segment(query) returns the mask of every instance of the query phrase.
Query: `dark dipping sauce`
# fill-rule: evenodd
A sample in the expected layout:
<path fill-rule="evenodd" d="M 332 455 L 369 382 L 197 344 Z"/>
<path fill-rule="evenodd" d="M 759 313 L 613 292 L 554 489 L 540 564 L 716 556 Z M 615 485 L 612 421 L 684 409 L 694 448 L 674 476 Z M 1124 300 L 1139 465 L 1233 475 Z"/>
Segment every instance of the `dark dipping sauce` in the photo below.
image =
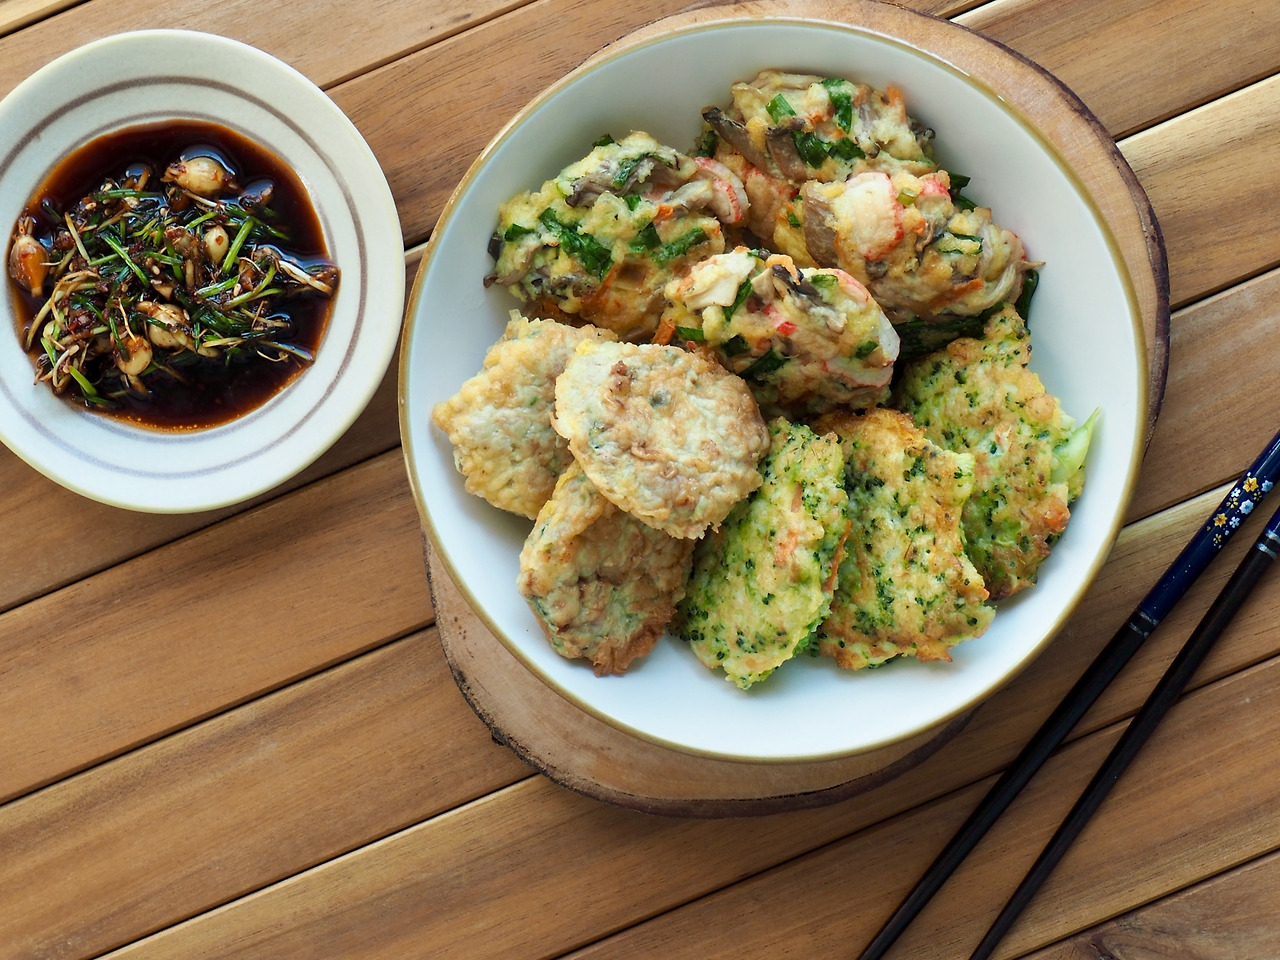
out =
<path fill-rule="evenodd" d="M 167 192 L 175 209 L 186 207 L 196 215 L 218 204 L 229 205 L 244 219 L 247 213 L 280 234 L 266 238 L 255 228 L 256 245 L 247 239 L 239 257 L 252 253 L 268 269 L 255 271 L 237 259 L 229 270 L 252 285 L 262 278 L 262 289 L 282 288 L 278 295 L 235 307 L 267 315 L 275 344 L 249 337 L 233 347 L 208 347 L 216 356 L 201 356 L 193 350 L 151 343 L 142 344 L 165 369 L 151 366 L 124 388 L 90 401 L 80 384 L 64 378 L 60 394 L 66 401 L 111 416 L 162 430 L 204 428 L 222 424 L 262 405 L 307 369 L 322 339 L 337 286 L 337 270 L 328 259 L 320 223 L 304 187 L 288 165 L 262 146 L 223 126 L 197 121 L 179 120 L 129 128 L 98 138 L 64 158 L 31 198 L 23 212 L 27 229 L 55 262 L 65 254 L 70 235 L 62 216 L 99 191 L 108 179 L 117 185 L 135 183 L 143 164 L 151 170 L 144 189 Z M 145 298 L 186 308 L 181 315 L 197 321 L 180 329 L 201 331 L 200 318 L 215 319 L 207 310 L 194 305 L 193 292 L 223 279 L 210 253 L 208 263 L 183 284 L 181 264 L 154 264 L 142 270 L 146 278 L 178 288 L 167 298 L 144 287 L 138 278 L 126 279 Z M 231 186 L 202 204 L 176 183 L 161 181 L 169 165 L 197 157 L 211 157 L 235 177 Z M 52 274 L 37 297 L 15 275 L 10 247 L 10 285 L 17 309 L 19 342 L 26 346 L 30 325 L 51 295 Z M 126 362 L 133 337 L 114 328 L 83 348 L 95 357 L 83 366 L 122 379 L 115 355 L 103 352 L 122 343 Z M 76 296 L 94 298 L 98 309 L 118 320 L 120 312 L 110 306 L 110 282 L 104 269 L 99 291 L 87 290 Z M 39 377 L 54 368 L 37 334 L 30 350 Z M 328 280 L 328 293 L 287 278 L 286 267 Z M 134 313 L 130 329 L 162 325 Z M 224 302 L 244 292 L 238 287 L 217 294 Z M 21 217 L 10 245 L 17 242 L 25 224 Z M 197 237 L 215 221 L 207 221 L 190 232 Z M 81 326 L 86 328 L 96 315 L 81 313 Z M 225 228 L 233 242 L 238 231 L 233 221 Z M 123 276 L 126 267 L 115 266 L 116 275 Z"/>

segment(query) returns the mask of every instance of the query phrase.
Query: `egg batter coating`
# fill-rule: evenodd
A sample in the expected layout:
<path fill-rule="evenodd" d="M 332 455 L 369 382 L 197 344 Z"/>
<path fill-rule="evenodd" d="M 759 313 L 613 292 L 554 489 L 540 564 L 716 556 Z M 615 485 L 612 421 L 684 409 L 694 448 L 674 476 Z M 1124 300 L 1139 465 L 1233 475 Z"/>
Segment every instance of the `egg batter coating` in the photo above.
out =
<path fill-rule="evenodd" d="M 960 209 L 951 194 L 949 173 L 941 170 L 918 177 L 906 172 L 869 171 L 837 183 L 807 182 L 801 189 L 805 246 L 816 264 L 841 268 L 865 284 L 895 324 L 915 319 L 942 320 L 957 316 L 975 316 L 1006 301 L 1015 302 L 1021 291 L 1023 274 L 1031 268 L 1017 235 L 993 222 L 989 208 Z"/>
<path fill-rule="evenodd" d="M 797 192 L 805 181 L 837 182 L 867 170 L 900 170 L 919 175 L 936 169 L 930 154 L 933 133 L 907 115 L 903 98 L 896 88 L 881 91 L 843 79 L 763 70 L 750 82 L 734 84 L 731 89 L 732 103 L 728 110 L 709 106 L 702 115 L 719 139 L 713 156 L 736 173 L 749 198 L 746 225 L 761 241 L 806 267 L 816 265 L 806 254 Z"/>
<path fill-rule="evenodd" d="M 455 465 L 465 478 L 465 489 L 501 509 L 533 519 L 550 496 L 560 473 L 573 461 L 567 444 L 551 426 L 555 380 L 580 342 L 615 339 L 614 334 L 591 327 L 573 327 L 549 320 L 526 319 L 513 310 L 503 335 L 486 353 L 482 371 L 465 382 L 455 396 L 434 406 L 432 419 L 452 442 Z"/>
<path fill-rule="evenodd" d="M 670 346 L 592 341 L 582 343 L 556 382 L 552 423 L 596 487 L 608 500 L 647 523 L 676 537 L 698 538 L 710 527 L 717 527 L 735 504 L 761 484 L 757 465 L 769 448 L 768 430 L 747 385 L 711 359 Z"/>
<path fill-rule="evenodd" d="M 839 552 L 848 527 L 847 496 L 842 485 L 843 457 L 836 438 L 816 435 L 809 427 L 778 418 L 769 424 L 773 447 L 761 467 L 763 484 L 750 499 L 736 506 L 721 528 L 700 541 L 695 552 L 693 572 L 673 623 L 673 631 L 685 639 L 704 666 L 724 670 L 727 678 L 744 690 L 761 681 L 804 647 L 830 608 Z"/>
<path fill-rule="evenodd" d="M 539 514 L 520 555 L 519 592 L 526 598 L 555 650 L 568 659 L 589 659 L 598 675 L 622 674 L 633 661 L 648 654 L 662 635 L 682 594 L 689 574 L 695 541 L 673 538 L 636 520 L 600 495 L 578 464 L 572 464 L 561 476 L 552 495 Z"/>
<path fill-rule="evenodd" d="M 503 203 L 491 249 L 497 264 L 485 283 L 505 286 L 532 310 L 555 319 L 594 323 L 632 341 L 652 338 L 663 307 L 662 287 L 695 260 L 724 250 L 723 224 L 741 223 L 748 205 L 744 188 L 731 171 L 713 159 L 688 157 L 638 131 L 621 140 L 604 142 L 535 191 L 522 193 Z"/>
<path fill-rule="evenodd" d="M 893 405 L 909 414 L 935 444 L 974 457 L 974 490 L 961 515 L 968 553 L 995 601 L 1034 585 L 1039 567 L 1069 523 L 1069 504 L 1079 494 L 1084 482 L 1084 462 L 1095 418 L 1077 428 L 1035 373 L 1026 367 L 1032 351 L 1027 327 L 1012 306 L 1007 305 L 987 321 L 983 339 L 959 338 L 943 349 L 907 364 L 893 395 Z"/>
<path fill-rule="evenodd" d="M 714 348 L 722 365 L 744 378 L 766 414 L 780 414 L 800 419 L 841 405 L 863 409 L 887 400 L 899 342 L 896 332 L 864 286 L 840 270 L 797 268 L 788 256 L 774 254 L 766 258 L 742 246 L 694 265 L 686 277 L 668 284 L 665 294 L 672 304 L 664 315 L 678 336 L 694 336 Z"/>
<path fill-rule="evenodd" d="M 973 490 L 973 456 L 940 449 L 902 412 L 876 408 L 861 416 L 839 411 L 820 418 L 814 429 L 838 434 L 845 457 L 845 484 L 850 525 L 830 613 L 818 632 L 818 650 L 847 670 L 879 664 L 900 654 L 926 661 L 950 660 L 949 647 L 982 634 L 995 616 L 982 579 L 966 554 L 960 515 Z"/>

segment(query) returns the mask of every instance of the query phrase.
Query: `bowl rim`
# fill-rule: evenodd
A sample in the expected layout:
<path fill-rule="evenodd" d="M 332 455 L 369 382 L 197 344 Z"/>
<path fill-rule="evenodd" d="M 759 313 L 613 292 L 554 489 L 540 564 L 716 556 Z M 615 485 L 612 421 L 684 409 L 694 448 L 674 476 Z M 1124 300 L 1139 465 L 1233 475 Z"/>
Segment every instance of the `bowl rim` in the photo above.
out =
<path fill-rule="evenodd" d="M 888 44 L 928 60 L 970 85 L 1012 117 L 1035 141 L 1071 184 L 1097 225 L 1124 292 L 1126 310 L 1135 339 L 1136 419 L 1145 424 L 1150 394 L 1148 353 L 1142 315 L 1133 278 L 1113 231 L 1093 195 L 1063 156 L 1062 151 L 1018 105 L 1011 102 L 985 81 L 928 48 L 877 29 L 817 16 L 736 14 L 678 25 L 669 29 L 611 43 L 535 95 L 494 134 L 451 193 L 431 233 L 407 300 L 405 322 L 401 331 L 398 390 L 401 440 L 411 492 L 430 548 L 473 613 L 506 650 L 556 694 L 590 716 L 632 736 L 683 754 L 766 766 L 831 761 L 880 749 L 942 727 L 980 706 L 1027 668 L 1062 630 L 1103 568 L 1124 524 L 1125 513 L 1135 491 L 1146 440 L 1145 430 L 1136 429 L 1117 508 L 1085 573 L 1035 645 L 1003 673 L 999 680 L 945 713 L 856 748 L 785 756 L 760 756 L 708 749 L 674 741 L 638 728 L 581 699 L 545 673 L 499 627 L 461 576 L 435 525 L 417 468 L 408 407 L 410 345 L 417 324 L 422 293 L 435 249 L 462 198 L 486 162 L 518 125 L 553 96 L 614 60 L 676 36 L 716 31 L 725 27 L 791 25 L 833 30 Z M 1022 56 L 962 25 L 929 17 L 948 27 L 961 30 L 1024 62 Z M 1101 126 L 1083 104 L 1078 105 L 1086 121 Z M 1037 68 L 1047 80 L 1065 89 L 1050 73 Z M 900 11 L 920 17 L 917 11 Z"/>
<path fill-rule="evenodd" d="M 310 197 L 328 248 L 335 242 L 330 221 L 335 215 L 361 260 L 354 295 L 354 326 L 333 379 L 312 388 L 316 398 L 300 416 L 290 416 L 254 444 L 255 469 L 250 473 L 238 468 L 251 454 L 237 454 L 196 470 L 200 475 L 233 472 L 213 489 L 195 496 L 186 488 L 158 497 L 159 488 L 181 488 L 184 474 L 166 471 L 151 478 L 152 489 L 142 495 L 120 496 L 133 489 L 124 483 L 107 488 L 100 482 L 86 482 L 41 451 L 60 444 L 52 427 L 33 422 L 31 411 L 19 406 L 16 411 L 41 438 L 27 441 L 0 426 L 0 440 L 19 458 L 52 481 L 77 494 L 117 508 L 163 515 L 202 512 L 246 502 L 299 474 L 335 444 L 367 406 L 386 373 L 398 344 L 405 296 L 403 256 L 388 268 L 369 252 L 371 237 L 388 230 L 401 239 L 399 215 L 384 173 L 364 137 L 328 94 L 296 68 L 256 46 L 219 34 L 186 28 L 152 28 L 122 31 L 89 41 L 57 56 L 26 77 L 0 101 L 0 110 L 38 110 L 58 117 L 87 102 L 143 82 L 150 89 L 162 89 L 168 81 L 197 82 L 253 104 L 314 151 L 316 157 L 341 192 L 340 202 L 324 208 L 317 196 Z M 291 102 L 308 104 L 308 114 L 288 111 L 241 85 L 203 77 L 196 81 L 151 69 L 129 77 L 75 84 L 82 92 L 62 102 L 48 103 L 39 95 L 49 81 L 65 83 L 89 59 L 143 52 L 157 44 L 181 43 L 194 52 L 226 56 L 287 79 Z M 216 434 L 271 417 L 271 410 L 310 368 L 305 369 L 257 406 L 225 422 L 197 428 L 162 428 L 76 409 L 68 411 L 71 417 L 93 417 L 99 429 L 131 437 L 133 441 L 180 444 L 189 437 L 208 444 L 224 442 Z M 223 126 L 259 144 L 262 138 L 245 128 L 235 114 L 216 113 L 199 103 L 186 106 L 159 101 L 128 115 L 100 114 L 87 124 L 82 144 L 132 126 L 189 120 Z M 341 378 L 347 401 L 341 406 L 325 405 Z M 278 444 L 296 435 L 310 437 L 279 456 Z M 26 148 L 23 140 L 5 147 L 6 165 Z M 115 475 L 119 467 L 99 463 L 96 468 Z M 74 457 L 93 456 L 76 448 L 68 453 Z M 334 300 L 326 325 L 340 307 Z M 298 174 L 309 193 L 315 188 Z M 3 294 L 12 301 L 14 294 L 7 286 Z M 46 170 L 52 170 L 58 158 L 51 158 Z M 292 168 L 288 155 L 279 158 Z"/>

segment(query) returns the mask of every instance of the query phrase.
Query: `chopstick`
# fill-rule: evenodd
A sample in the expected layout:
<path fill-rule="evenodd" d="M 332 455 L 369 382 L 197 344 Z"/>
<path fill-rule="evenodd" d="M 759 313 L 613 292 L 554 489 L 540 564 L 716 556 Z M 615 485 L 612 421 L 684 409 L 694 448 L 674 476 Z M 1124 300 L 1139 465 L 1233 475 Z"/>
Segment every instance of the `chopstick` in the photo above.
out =
<path fill-rule="evenodd" d="M 986 960 L 991 954 L 1100 805 L 1163 717 L 1181 693 L 1210 650 L 1280 550 L 1280 510 L 1276 510 L 1260 536 L 1166 671 L 1043 851 L 985 935 L 969 960 Z"/>
<path fill-rule="evenodd" d="M 1053 752 L 1057 748 L 1155 628 L 1163 620 L 1280 477 L 1280 433 L 1277 433 L 1139 604 L 993 786 L 861 954 L 859 960 L 879 960 L 967 856 Z"/>

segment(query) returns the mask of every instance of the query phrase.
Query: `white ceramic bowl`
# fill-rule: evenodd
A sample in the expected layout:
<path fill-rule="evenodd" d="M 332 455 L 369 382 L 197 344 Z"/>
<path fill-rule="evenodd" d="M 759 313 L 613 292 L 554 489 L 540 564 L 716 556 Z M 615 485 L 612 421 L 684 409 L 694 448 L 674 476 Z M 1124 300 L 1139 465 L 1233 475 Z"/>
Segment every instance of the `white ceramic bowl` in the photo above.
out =
<path fill-rule="evenodd" d="M 640 737 L 680 750 L 748 761 L 814 760 L 867 751 L 921 733 L 972 707 L 1026 664 L 1064 622 L 1110 550 L 1136 474 L 1146 426 L 1146 370 L 1141 324 L 1130 283 L 1107 229 L 1064 163 L 995 95 L 932 55 L 852 27 L 807 21 L 747 20 L 689 27 L 607 56 L 544 93 L 506 127 L 472 167 L 440 219 L 410 306 L 401 357 L 402 432 L 410 474 L 436 551 L 486 624 L 532 671 L 581 708 Z M 700 664 L 681 642 L 668 637 L 623 677 L 597 678 L 584 663 L 564 660 L 553 651 L 515 586 L 520 547 L 531 525 L 465 493 L 446 438 L 430 424 L 430 410 L 479 369 L 485 349 L 500 335 L 513 301 L 504 289 L 485 289 L 480 281 L 493 265 L 486 251 L 499 203 L 518 191 L 535 187 L 586 152 L 602 134 L 642 129 L 668 144 L 688 149 L 699 132 L 701 107 L 727 103 L 730 84 L 766 66 L 836 76 L 903 90 L 910 112 L 937 131 L 937 154 L 945 167 L 972 176 L 966 195 L 994 208 L 996 220 L 1020 233 L 1035 258 L 1045 260 L 1031 315 L 1035 369 L 1077 420 L 1103 408 L 1088 462 L 1088 482 L 1066 534 L 1042 569 L 1038 586 L 1000 605 L 993 625 L 982 638 L 957 646 L 951 663 L 892 662 L 880 669 L 847 674 L 825 659 L 799 657 L 745 694 Z"/>
<path fill-rule="evenodd" d="M 81 410 L 55 397 L 45 384 L 34 384 L 32 363 L 17 340 L 12 298 L 7 289 L 0 310 L 0 439 L 36 469 L 82 495 L 121 507 L 150 512 L 194 512 L 241 501 L 273 487 L 308 465 L 337 439 L 363 409 L 387 369 L 397 341 L 404 302 L 403 245 L 397 212 L 381 168 L 355 127 L 318 87 L 287 65 L 257 49 L 222 37 L 189 31 L 152 30 L 121 34 L 88 44 L 46 65 L 0 101 L 0 220 L 7 238 L 26 200 L 63 156 L 93 139 L 121 128 L 179 118 L 217 123 L 247 136 L 286 161 L 310 192 L 330 255 L 343 274 L 314 363 L 267 403 L 226 424 L 204 430 L 158 431 Z"/>

